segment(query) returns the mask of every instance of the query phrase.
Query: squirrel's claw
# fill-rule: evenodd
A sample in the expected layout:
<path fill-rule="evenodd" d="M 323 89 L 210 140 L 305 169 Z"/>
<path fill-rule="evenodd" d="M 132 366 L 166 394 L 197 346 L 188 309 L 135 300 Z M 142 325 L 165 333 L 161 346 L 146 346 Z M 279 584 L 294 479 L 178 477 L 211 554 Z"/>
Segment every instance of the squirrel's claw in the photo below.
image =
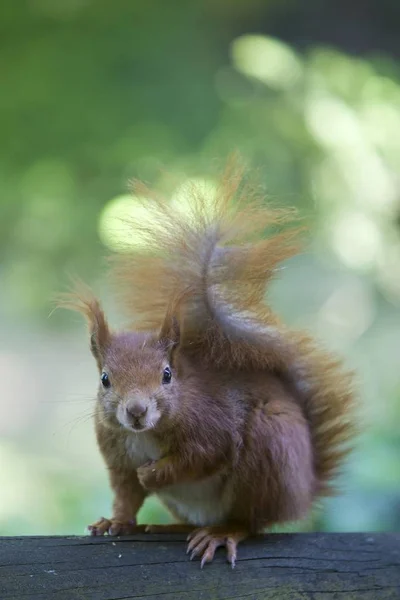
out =
<path fill-rule="evenodd" d="M 111 520 L 107 519 L 103 517 L 99 517 L 101 518 L 93 524 L 88 526 L 87 529 L 90 535 L 93 536 L 101 536 L 105 534 L 111 526 L 112 524 Z"/>
<path fill-rule="evenodd" d="M 215 527 L 208 527 L 198 529 L 191 533 L 187 538 L 189 542 L 188 546 L 187 553 L 191 552 L 190 561 L 197 556 L 201 556 L 201 569 L 205 564 L 213 561 L 215 553 L 218 547 L 225 546 L 227 550 L 227 559 L 233 568 L 235 567 L 237 555 L 237 547 L 240 541 L 246 538 L 248 533 L 243 530 L 231 530 L 227 528 Z"/>
<path fill-rule="evenodd" d="M 102 536 L 106 534 L 113 536 L 119 536 L 130 535 L 138 532 L 144 530 L 144 526 L 139 526 L 136 524 L 136 520 L 122 521 L 115 519 L 107 519 L 102 517 L 95 523 L 87 527 L 89 534 L 93 536 Z"/>

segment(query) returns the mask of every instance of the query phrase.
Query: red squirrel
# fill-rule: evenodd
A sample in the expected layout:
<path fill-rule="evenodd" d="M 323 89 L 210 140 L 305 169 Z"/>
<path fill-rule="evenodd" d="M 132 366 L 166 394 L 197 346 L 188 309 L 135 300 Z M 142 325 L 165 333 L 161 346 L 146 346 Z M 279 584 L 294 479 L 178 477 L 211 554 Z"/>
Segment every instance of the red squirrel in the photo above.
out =
<path fill-rule="evenodd" d="M 317 343 L 306 334 L 286 328 L 264 301 L 265 291 L 280 262 L 299 252 L 296 240 L 300 229 L 283 227 L 291 222 L 293 211 L 272 208 L 244 179 L 242 171 L 230 164 L 223 175 L 211 203 L 196 186 L 191 191 L 190 213 L 171 207 L 168 201 L 142 186 L 139 190 L 151 215 L 149 222 L 132 223 L 132 236 L 139 235 L 148 242 L 142 251 L 116 257 L 112 264 L 112 273 L 135 325 L 127 331 L 112 332 L 97 298 L 83 285 L 62 298 L 60 305 L 83 313 L 89 325 L 91 350 L 98 365 L 99 381 L 95 420 L 98 444 L 107 467 L 114 498 L 112 518 L 103 518 L 89 527 L 93 535 L 125 535 L 144 529 L 136 525 L 136 516 L 147 495 L 155 493 L 175 517 L 177 525 L 147 526 L 148 531 L 180 531 L 189 533 L 188 553 L 201 558 L 201 567 L 213 560 L 216 549 L 225 545 L 229 564 L 235 565 L 238 542 L 273 525 L 303 518 L 318 498 L 333 493 L 332 481 L 348 452 L 355 431 L 353 414 L 354 398 L 352 374 L 345 369 L 339 359 L 320 349 Z"/>

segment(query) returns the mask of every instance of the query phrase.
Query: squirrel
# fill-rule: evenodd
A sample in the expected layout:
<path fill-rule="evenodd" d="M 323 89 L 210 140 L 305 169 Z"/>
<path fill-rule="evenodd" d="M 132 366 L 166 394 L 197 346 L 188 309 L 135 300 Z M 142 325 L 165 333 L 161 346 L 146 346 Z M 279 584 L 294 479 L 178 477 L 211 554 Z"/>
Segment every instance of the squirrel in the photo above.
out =
<path fill-rule="evenodd" d="M 138 182 L 136 186 L 151 216 L 148 222 L 132 223 L 132 235 L 147 241 L 144 250 L 116 256 L 110 265 L 117 292 L 135 322 L 126 331 L 112 332 L 98 300 L 84 283 L 61 298 L 59 305 L 83 313 L 89 325 L 91 351 L 99 370 L 99 385 L 94 422 L 99 448 L 107 467 L 114 498 L 112 518 L 102 518 L 89 527 L 92 535 L 127 535 L 140 531 L 175 531 L 188 533 L 188 553 L 201 559 L 201 567 L 213 560 L 217 547 L 225 546 L 229 563 L 235 567 L 239 542 L 272 526 L 304 518 L 318 498 L 335 493 L 334 480 L 350 449 L 355 434 L 353 373 L 347 370 L 340 359 L 322 349 L 308 333 L 294 331 L 283 325 L 263 298 L 280 262 L 298 253 L 301 227 L 285 227 L 297 222 L 294 210 L 272 208 L 255 187 L 244 179 L 243 170 L 234 162 L 227 165 L 211 202 L 198 185 L 190 190 L 190 211 L 171 208 L 170 202 Z M 178 521 L 173 525 L 138 526 L 135 518 L 147 495 L 155 493 Z"/>

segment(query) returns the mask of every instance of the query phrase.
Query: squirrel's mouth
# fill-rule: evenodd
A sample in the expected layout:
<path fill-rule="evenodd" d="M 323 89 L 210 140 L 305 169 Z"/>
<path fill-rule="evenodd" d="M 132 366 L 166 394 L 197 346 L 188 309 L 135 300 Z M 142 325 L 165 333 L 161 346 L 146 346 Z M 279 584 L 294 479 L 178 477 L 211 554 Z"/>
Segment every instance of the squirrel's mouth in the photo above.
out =
<path fill-rule="evenodd" d="M 123 426 L 130 431 L 134 432 L 135 433 L 139 433 L 147 431 L 152 428 L 151 427 L 147 422 L 135 421 L 131 421 L 123 423 Z"/>
<path fill-rule="evenodd" d="M 123 420 L 125 421 L 119 423 L 124 427 L 124 428 L 128 430 L 136 433 L 144 431 L 148 429 L 146 423 L 127 421 L 129 420 Z"/>

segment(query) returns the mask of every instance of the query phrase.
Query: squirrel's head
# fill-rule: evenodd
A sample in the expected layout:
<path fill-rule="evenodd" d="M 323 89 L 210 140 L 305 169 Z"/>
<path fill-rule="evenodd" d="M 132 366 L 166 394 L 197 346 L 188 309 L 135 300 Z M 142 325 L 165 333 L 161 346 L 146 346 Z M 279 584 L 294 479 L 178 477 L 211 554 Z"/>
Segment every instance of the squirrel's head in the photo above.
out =
<path fill-rule="evenodd" d="M 140 432 L 152 429 L 173 418 L 177 408 L 176 401 L 179 384 L 175 377 L 176 373 L 172 362 L 174 350 L 178 343 L 179 333 L 177 324 L 171 320 L 171 327 L 164 326 L 160 334 L 156 334 L 129 332 L 115 333 L 110 330 L 103 311 L 98 301 L 87 288 L 80 287 L 79 292 L 65 296 L 58 305 L 81 312 L 86 318 L 89 327 L 91 351 L 97 363 L 99 374 L 98 400 L 100 412 L 99 417 L 104 425 L 123 427 L 131 431 Z"/>
<path fill-rule="evenodd" d="M 149 430 L 161 425 L 162 421 L 172 418 L 175 412 L 175 402 L 178 384 L 175 377 L 175 372 L 170 360 L 171 356 L 170 348 L 167 341 L 159 339 L 156 335 L 127 332 L 108 335 L 108 342 L 104 348 L 100 349 L 96 346 L 96 358 L 99 368 L 100 380 L 98 396 L 101 407 L 101 412 L 107 420 L 116 422 L 127 429 L 137 432 Z"/>

